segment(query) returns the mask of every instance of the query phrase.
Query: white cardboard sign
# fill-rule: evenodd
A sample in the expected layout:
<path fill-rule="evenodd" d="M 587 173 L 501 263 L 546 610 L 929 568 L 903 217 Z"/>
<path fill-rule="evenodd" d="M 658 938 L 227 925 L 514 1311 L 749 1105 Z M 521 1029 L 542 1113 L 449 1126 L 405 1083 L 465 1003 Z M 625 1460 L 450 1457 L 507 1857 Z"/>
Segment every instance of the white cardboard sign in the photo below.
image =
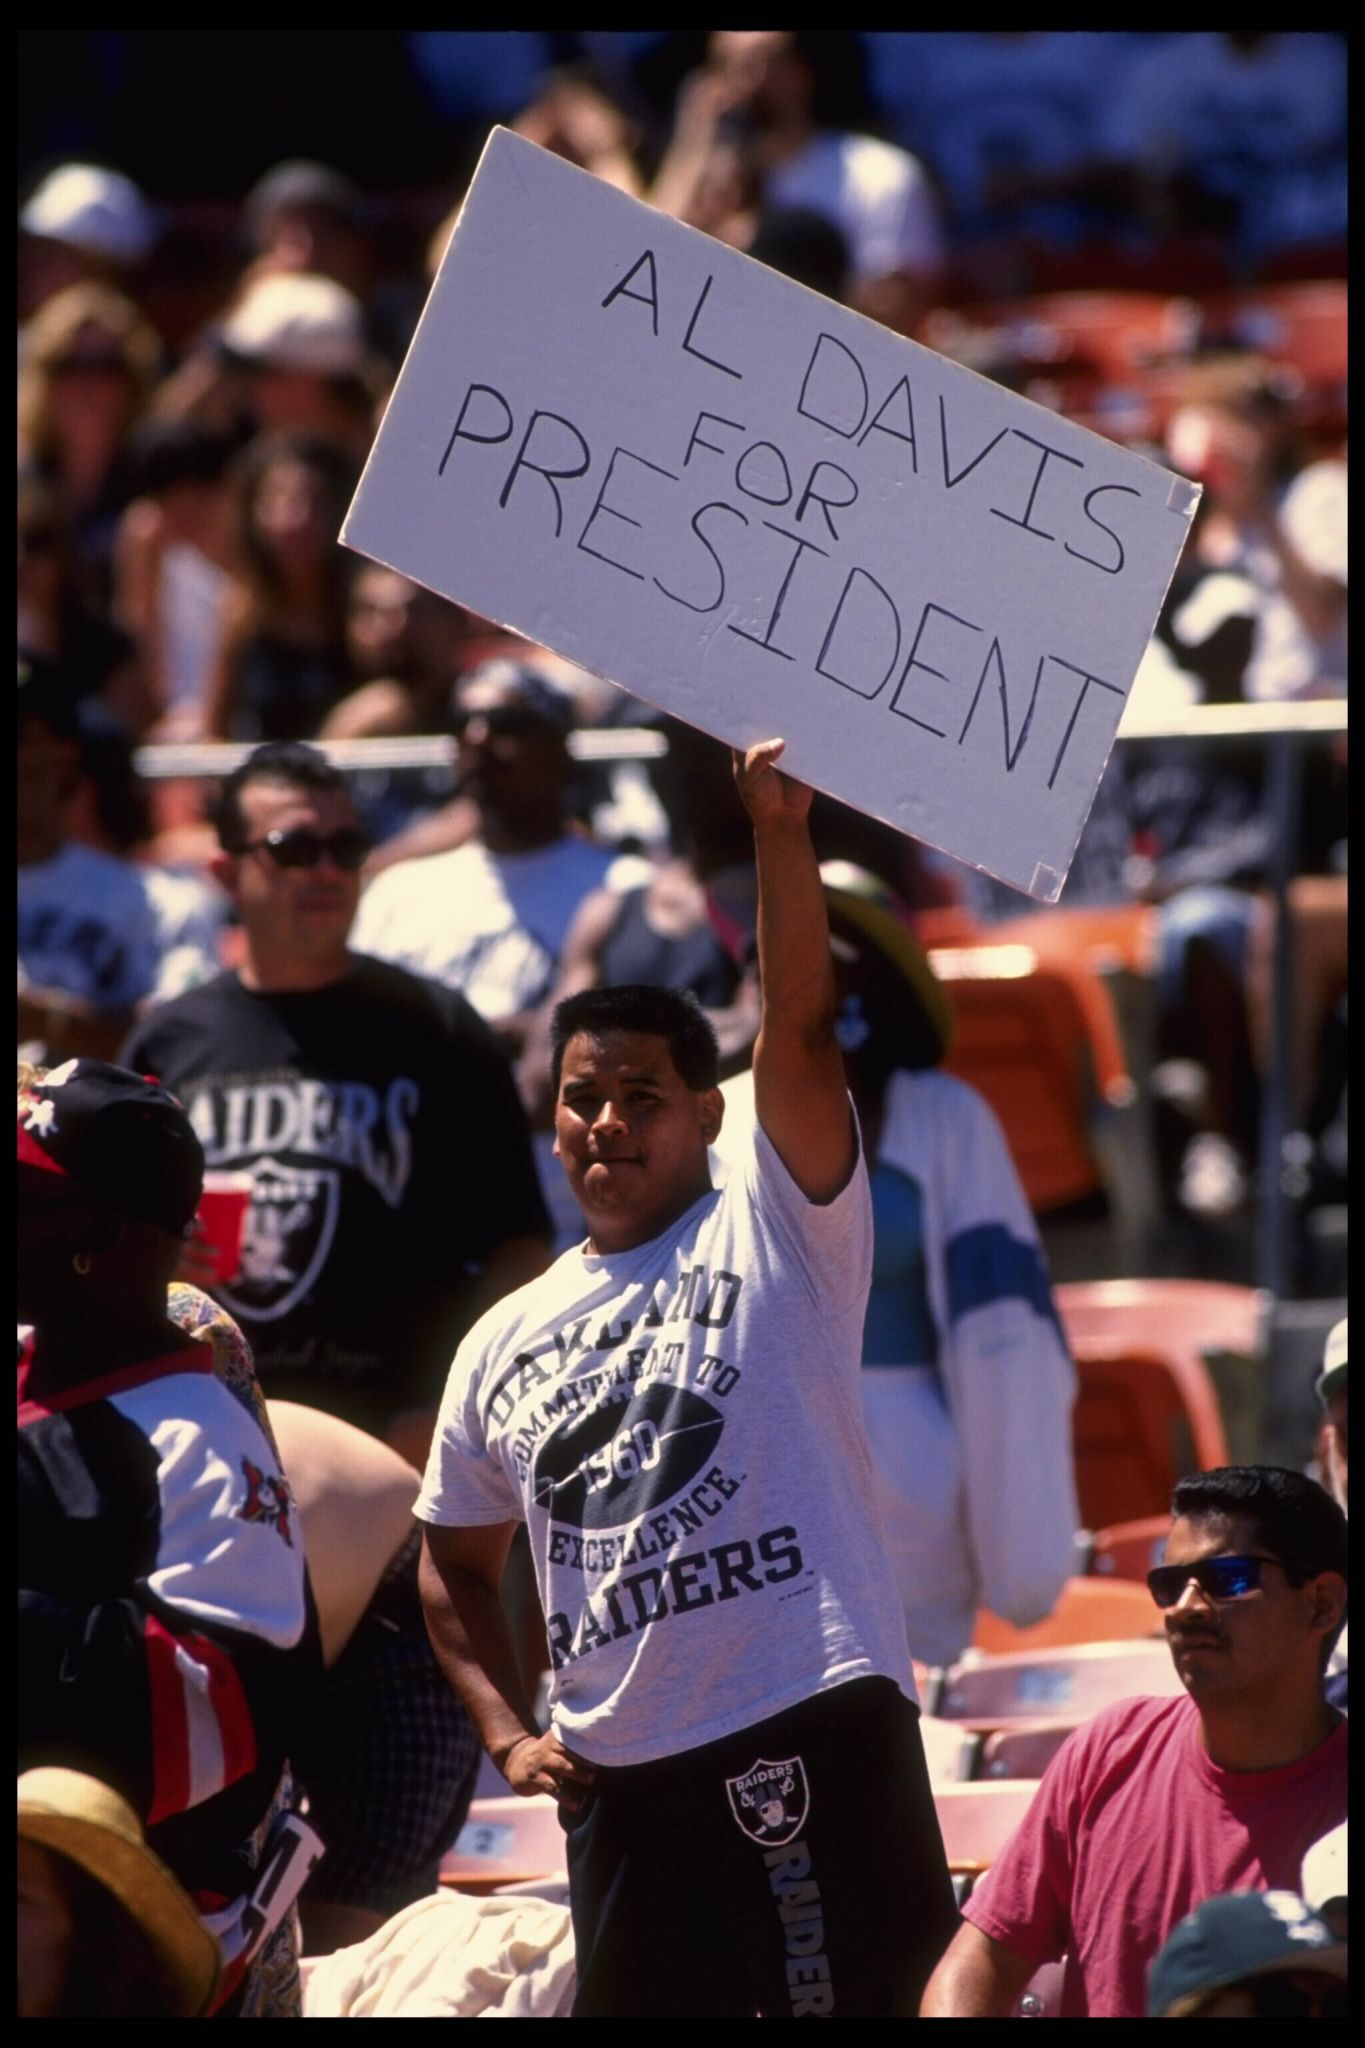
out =
<path fill-rule="evenodd" d="M 1046 901 L 1058 896 L 1199 495 L 1186 481 L 777 275 L 502 129 L 484 153 L 341 535 L 343 541 L 736 746 L 782 734 L 793 775 Z"/>

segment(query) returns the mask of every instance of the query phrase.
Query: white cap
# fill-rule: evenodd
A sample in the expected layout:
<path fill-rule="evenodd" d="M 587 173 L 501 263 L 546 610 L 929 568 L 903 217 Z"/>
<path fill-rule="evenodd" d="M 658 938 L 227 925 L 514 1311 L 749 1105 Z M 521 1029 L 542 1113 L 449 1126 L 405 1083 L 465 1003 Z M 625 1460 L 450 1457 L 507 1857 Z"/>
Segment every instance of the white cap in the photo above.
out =
<path fill-rule="evenodd" d="M 1321 1373 L 1316 1384 L 1317 1393 L 1323 1402 L 1346 1387 L 1348 1349 L 1347 1344 L 1348 1318 L 1342 1318 L 1331 1328 L 1325 1341 Z"/>
<path fill-rule="evenodd" d="M 1301 1873 L 1300 1892 L 1313 1911 L 1319 1911 L 1330 1902 L 1348 1896 L 1347 1851 L 1347 1823 L 1343 1822 L 1313 1844 L 1304 1857 Z"/>
<path fill-rule="evenodd" d="M 123 174 L 98 166 L 70 163 L 53 171 L 38 186 L 20 213 L 19 225 L 32 235 L 62 242 L 122 265 L 136 265 L 148 254 L 156 238 L 156 223 L 151 207 L 137 186 Z"/>
<path fill-rule="evenodd" d="M 356 297 L 329 278 L 294 273 L 265 276 L 252 285 L 221 327 L 221 341 L 235 354 L 251 361 L 319 375 L 338 375 L 360 370 L 367 357 L 363 310 Z"/>

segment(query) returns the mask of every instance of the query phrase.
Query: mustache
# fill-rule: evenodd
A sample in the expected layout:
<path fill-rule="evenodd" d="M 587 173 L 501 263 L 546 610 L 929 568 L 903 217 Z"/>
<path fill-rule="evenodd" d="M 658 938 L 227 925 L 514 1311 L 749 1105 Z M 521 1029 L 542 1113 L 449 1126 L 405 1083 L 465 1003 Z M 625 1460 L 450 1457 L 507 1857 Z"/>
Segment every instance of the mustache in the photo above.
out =
<path fill-rule="evenodd" d="M 1222 1632 L 1203 1624 L 1178 1624 L 1167 1621 L 1166 1626 L 1168 1640 L 1175 1646 L 1200 1643 L 1218 1644 L 1224 1640 Z"/>

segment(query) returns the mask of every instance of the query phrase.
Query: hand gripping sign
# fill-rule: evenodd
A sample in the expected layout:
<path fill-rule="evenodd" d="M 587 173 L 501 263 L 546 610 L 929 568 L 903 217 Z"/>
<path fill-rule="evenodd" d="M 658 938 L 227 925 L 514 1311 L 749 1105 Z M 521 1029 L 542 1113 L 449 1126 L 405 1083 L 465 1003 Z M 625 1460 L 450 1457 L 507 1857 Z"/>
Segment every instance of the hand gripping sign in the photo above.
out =
<path fill-rule="evenodd" d="M 502 129 L 484 153 L 345 525 L 342 540 L 736 746 L 781 733 L 793 775 L 1046 901 L 1058 895 L 1197 501 L 1197 489 L 1153 464 L 783 278 Z"/>

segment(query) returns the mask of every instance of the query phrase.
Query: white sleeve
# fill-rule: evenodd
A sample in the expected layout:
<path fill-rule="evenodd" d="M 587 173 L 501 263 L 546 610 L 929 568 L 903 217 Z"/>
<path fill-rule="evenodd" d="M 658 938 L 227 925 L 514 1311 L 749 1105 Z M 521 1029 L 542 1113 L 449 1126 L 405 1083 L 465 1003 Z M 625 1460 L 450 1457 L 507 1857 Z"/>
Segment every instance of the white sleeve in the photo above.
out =
<path fill-rule="evenodd" d="M 945 1390 L 960 1440 L 969 1535 L 985 1606 L 1017 1626 L 1029 1625 L 1049 1613 L 1070 1573 L 1078 1518 L 1070 1431 L 1076 1374 L 1061 1329 L 1037 1232 L 998 1124 L 984 1101 L 963 1088 L 949 1186 L 944 1192 L 941 1254 L 946 1315 L 940 1361 Z"/>
<path fill-rule="evenodd" d="M 443 1397 L 421 1488 L 412 1513 L 423 1522 L 446 1527 L 483 1526 L 524 1519 L 523 1504 L 499 1462 L 488 1448 L 485 1419 L 488 1406 L 497 1398 L 497 1388 L 480 1369 L 487 1361 L 478 1344 L 478 1325 L 458 1350 Z"/>

